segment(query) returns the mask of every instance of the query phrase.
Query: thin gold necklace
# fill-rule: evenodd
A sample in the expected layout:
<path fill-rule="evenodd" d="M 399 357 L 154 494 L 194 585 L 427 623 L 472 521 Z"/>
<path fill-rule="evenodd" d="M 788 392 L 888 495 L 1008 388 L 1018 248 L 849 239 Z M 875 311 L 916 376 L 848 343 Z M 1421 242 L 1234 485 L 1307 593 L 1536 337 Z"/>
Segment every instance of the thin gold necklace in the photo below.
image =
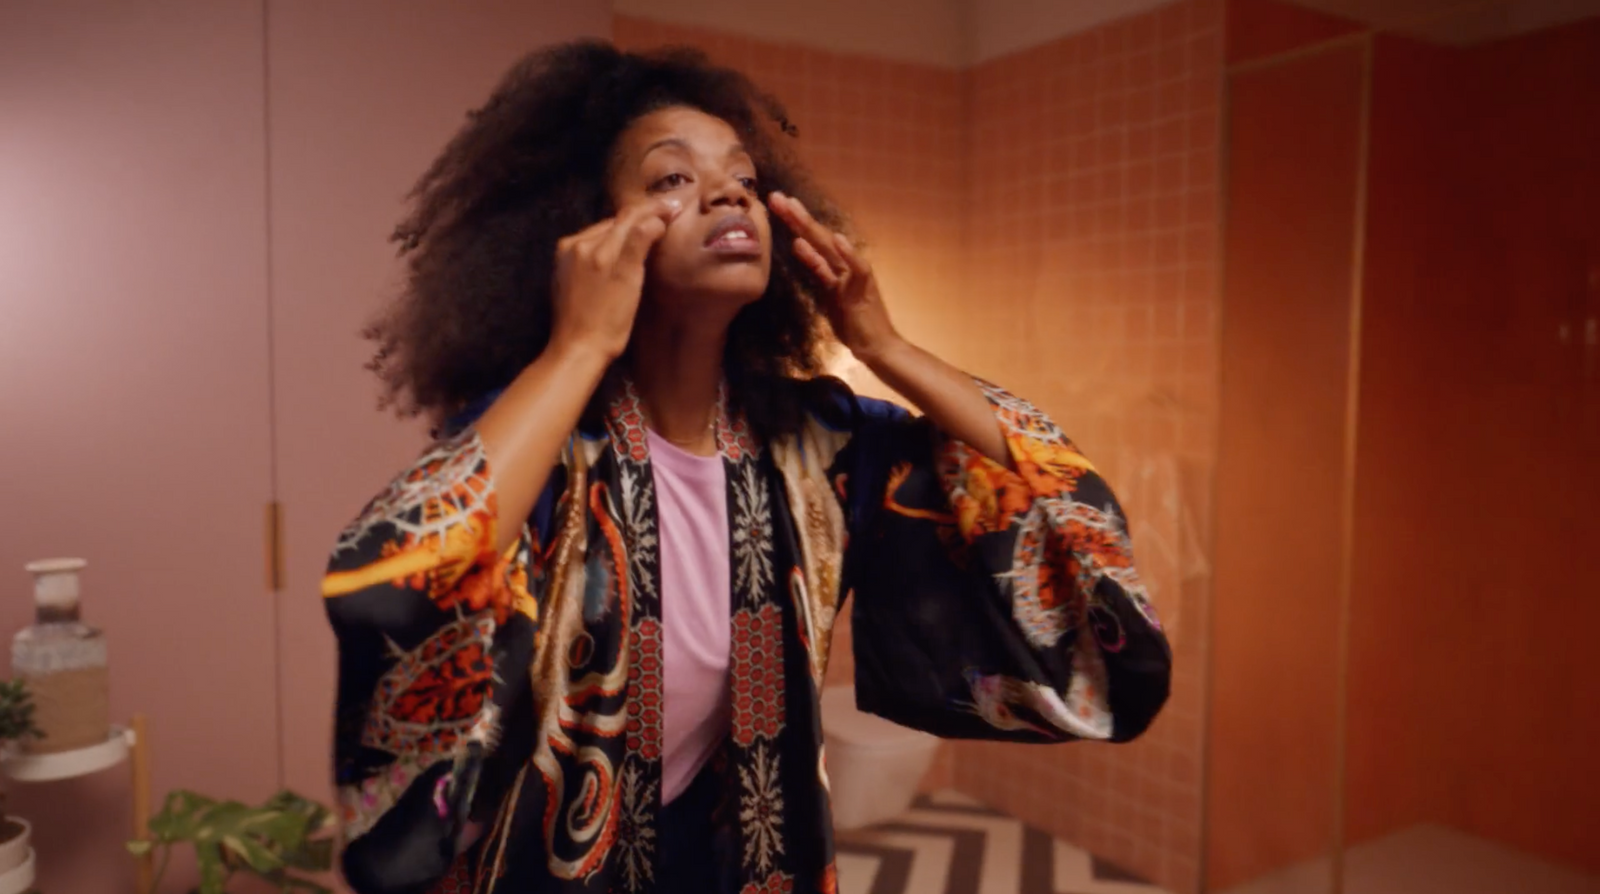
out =
<path fill-rule="evenodd" d="M 720 387 L 718 397 L 710 411 L 704 432 L 711 434 L 714 445 L 716 441 L 716 432 L 717 422 L 721 414 L 723 403 L 722 393 Z M 668 442 L 684 450 L 691 450 L 697 444 L 673 438 L 663 433 L 656 427 L 651 425 L 651 429 Z M 641 405 L 647 425 L 651 423 L 649 411 Z"/>
<path fill-rule="evenodd" d="M 673 445 L 685 450 L 692 450 L 697 444 L 692 441 L 687 441 L 681 440 L 668 436 L 657 431 L 657 434 Z M 706 432 L 711 435 L 715 441 L 715 431 L 716 415 L 714 411 L 712 417 L 706 427 Z"/>

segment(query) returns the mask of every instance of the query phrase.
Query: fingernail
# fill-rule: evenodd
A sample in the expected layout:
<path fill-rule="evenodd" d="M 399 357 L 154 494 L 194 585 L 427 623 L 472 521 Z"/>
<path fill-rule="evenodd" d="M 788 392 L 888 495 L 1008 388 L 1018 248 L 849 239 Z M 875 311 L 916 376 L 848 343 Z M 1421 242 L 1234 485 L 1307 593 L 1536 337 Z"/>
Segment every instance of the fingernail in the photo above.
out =
<path fill-rule="evenodd" d="M 670 219 L 675 219 L 681 212 L 683 207 L 681 200 L 673 198 L 663 199 L 663 203 L 670 213 Z"/>

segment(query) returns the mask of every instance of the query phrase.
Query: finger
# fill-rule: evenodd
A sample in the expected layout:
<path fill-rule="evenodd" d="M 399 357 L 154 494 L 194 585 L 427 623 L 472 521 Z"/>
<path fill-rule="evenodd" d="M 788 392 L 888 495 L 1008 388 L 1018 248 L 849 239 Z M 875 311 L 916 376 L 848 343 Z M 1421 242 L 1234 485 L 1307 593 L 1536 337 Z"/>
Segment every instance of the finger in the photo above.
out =
<path fill-rule="evenodd" d="M 631 204 L 618 215 L 619 222 L 633 226 L 652 218 L 658 219 L 665 224 L 669 224 L 683 211 L 682 199 L 668 198 L 666 199 L 651 199 Z"/>
<path fill-rule="evenodd" d="M 826 240 L 819 238 L 828 235 L 827 229 L 815 219 L 801 201 L 781 192 L 774 191 L 769 198 L 769 206 L 800 235 L 812 239 L 814 243 L 826 246 Z"/>
<path fill-rule="evenodd" d="M 849 237 L 841 233 L 835 232 L 832 237 L 838 251 L 848 270 L 853 274 L 861 276 L 871 275 L 871 267 L 869 262 L 865 259 Z"/>
<path fill-rule="evenodd" d="M 668 224 L 681 211 L 682 203 L 673 198 L 664 201 L 652 200 L 632 205 L 619 214 L 616 225 L 606 238 L 600 253 L 608 261 L 620 261 L 626 263 L 642 263 L 651 248 L 665 232 Z"/>
<path fill-rule="evenodd" d="M 794 241 L 794 250 L 797 257 L 823 284 L 827 288 L 831 290 L 836 289 L 839 284 L 839 277 L 834 268 L 829 262 L 809 241 L 804 238 L 797 237 Z"/>
<path fill-rule="evenodd" d="M 668 199 L 664 203 L 651 200 L 631 205 L 614 215 L 596 222 L 582 230 L 565 238 L 563 242 L 571 244 L 603 244 L 608 236 L 620 225 L 625 223 L 641 212 L 668 214 L 666 208 L 670 208 L 673 217 L 681 207 L 681 203 L 675 199 Z M 663 211 L 655 211 L 658 205 L 663 206 Z"/>
<path fill-rule="evenodd" d="M 599 221 L 581 230 L 562 239 L 559 244 L 563 247 L 576 247 L 577 245 L 590 243 L 602 238 L 615 226 L 616 218 L 610 217 Z"/>
<path fill-rule="evenodd" d="M 558 258 L 563 257 L 571 261 L 581 261 L 585 263 L 595 262 L 597 252 L 603 241 L 614 229 L 616 222 L 614 218 L 607 218 L 563 240 L 559 247 Z"/>
<path fill-rule="evenodd" d="M 618 232 L 622 234 L 622 241 L 617 251 L 617 261 L 623 265 L 642 266 L 654 245 L 667 231 L 667 222 L 662 216 L 646 215 L 633 225 L 625 228 L 619 226 Z"/>
<path fill-rule="evenodd" d="M 845 267 L 843 259 L 839 256 L 832 232 L 814 218 L 800 201 L 780 192 L 773 192 L 768 202 L 799 236 L 806 238 L 835 271 L 842 271 Z"/>

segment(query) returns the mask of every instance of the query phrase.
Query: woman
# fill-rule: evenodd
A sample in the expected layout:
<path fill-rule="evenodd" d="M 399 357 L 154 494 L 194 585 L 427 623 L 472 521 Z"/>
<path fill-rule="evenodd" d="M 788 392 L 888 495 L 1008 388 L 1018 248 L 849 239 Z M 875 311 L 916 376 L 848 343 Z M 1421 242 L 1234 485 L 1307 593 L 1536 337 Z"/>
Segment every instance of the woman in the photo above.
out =
<path fill-rule="evenodd" d="M 372 332 L 389 398 L 440 421 L 439 440 L 340 536 L 323 589 L 340 656 L 336 761 L 345 828 L 344 874 L 358 892 L 832 892 L 836 886 L 818 703 L 835 615 L 852 602 L 860 707 L 935 735 L 1039 742 L 1136 737 L 1167 698 L 1170 654 L 1131 563 L 1125 524 L 1107 487 L 1052 423 L 1023 401 L 960 373 L 897 334 L 867 263 L 785 149 L 783 111 L 742 77 L 686 51 L 644 56 L 584 42 L 534 55 L 514 69 L 418 184 L 413 212 L 395 235 L 410 263 L 406 290 Z M 819 375 L 826 329 L 923 413 L 919 419 Z"/>

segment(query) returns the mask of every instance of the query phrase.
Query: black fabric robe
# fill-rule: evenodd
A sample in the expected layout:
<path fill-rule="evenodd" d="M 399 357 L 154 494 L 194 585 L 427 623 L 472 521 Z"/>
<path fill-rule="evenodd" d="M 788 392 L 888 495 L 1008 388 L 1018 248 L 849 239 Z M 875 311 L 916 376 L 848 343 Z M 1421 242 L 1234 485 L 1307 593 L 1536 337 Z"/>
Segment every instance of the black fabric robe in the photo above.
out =
<path fill-rule="evenodd" d="M 1055 742 L 1084 738 L 1127 741 L 1147 729 L 1169 694 L 1170 650 L 1133 565 L 1126 523 L 1106 483 L 1052 422 L 1027 403 L 983 382 L 1011 454 L 1010 467 L 996 463 L 890 404 L 856 397 L 837 381 L 790 382 L 809 411 L 801 432 L 761 445 L 738 417 L 720 417 L 718 439 L 728 481 L 733 720 L 714 766 L 723 777 L 725 839 L 733 841 L 741 894 L 837 891 L 819 700 L 836 613 L 852 605 L 858 706 L 890 720 L 943 737 Z M 473 428 L 435 444 L 340 536 L 324 583 L 327 611 L 340 645 L 335 755 L 347 880 L 360 894 L 653 892 L 661 781 L 662 675 L 659 537 L 643 414 L 631 387 L 612 403 L 603 427 L 575 433 L 519 541 L 498 555 L 493 471 Z"/>

